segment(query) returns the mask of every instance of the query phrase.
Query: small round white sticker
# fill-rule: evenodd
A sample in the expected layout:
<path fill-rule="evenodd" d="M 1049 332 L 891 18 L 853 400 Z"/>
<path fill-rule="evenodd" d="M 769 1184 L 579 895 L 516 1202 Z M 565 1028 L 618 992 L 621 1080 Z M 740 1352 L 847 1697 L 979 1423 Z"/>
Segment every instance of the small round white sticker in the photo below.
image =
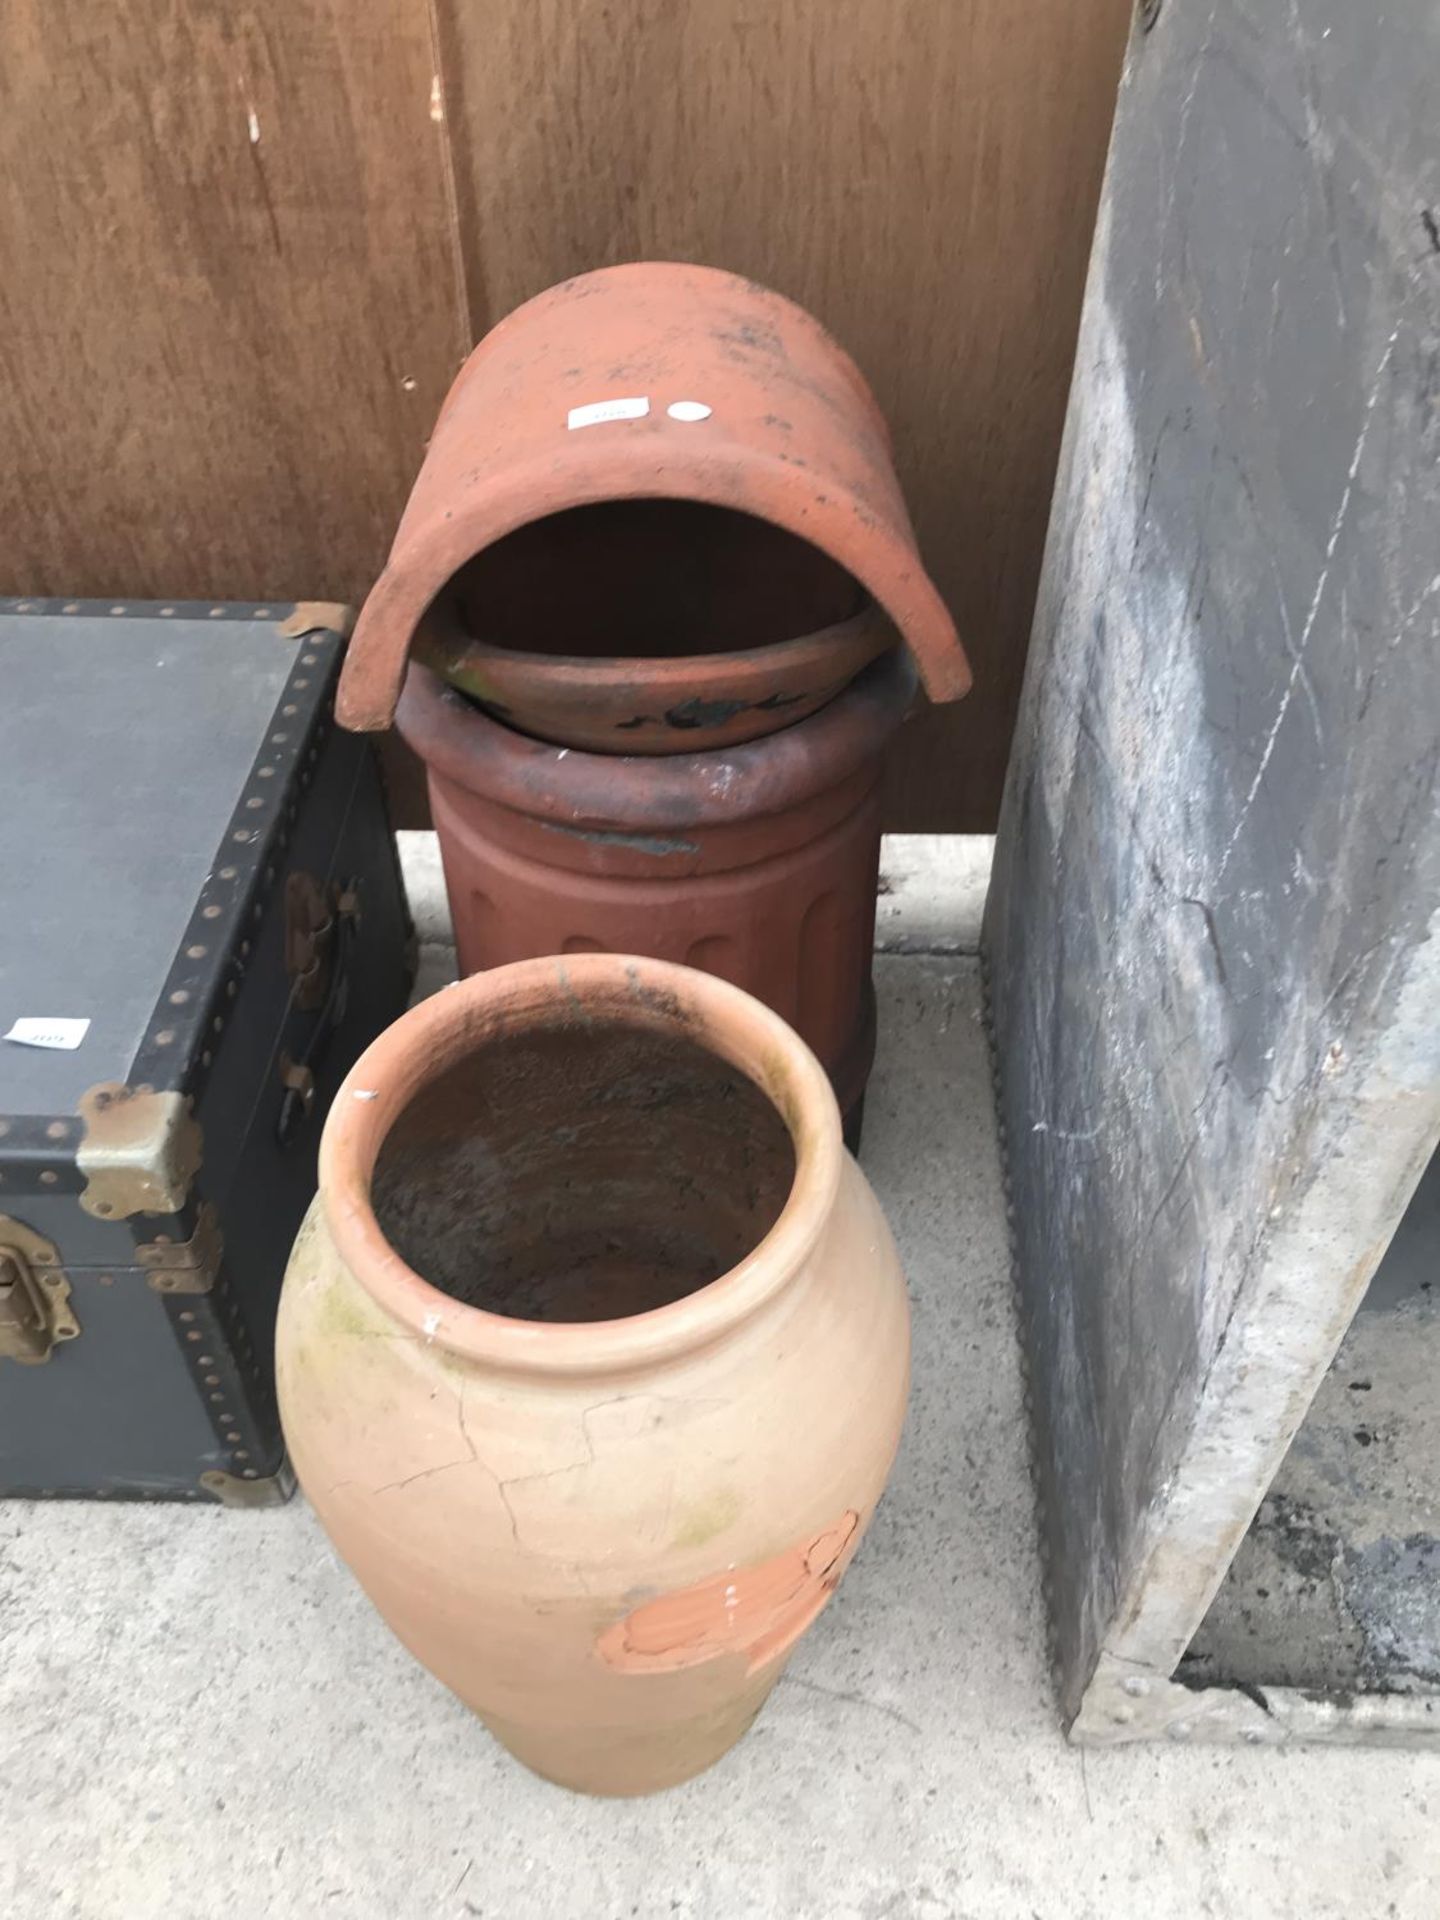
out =
<path fill-rule="evenodd" d="M 669 417 L 678 421 L 688 423 L 700 422 L 710 417 L 712 410 L 710 406 L 702 402 L 691 400 L 681 400 L 670 404 L 666 410 Z"/>

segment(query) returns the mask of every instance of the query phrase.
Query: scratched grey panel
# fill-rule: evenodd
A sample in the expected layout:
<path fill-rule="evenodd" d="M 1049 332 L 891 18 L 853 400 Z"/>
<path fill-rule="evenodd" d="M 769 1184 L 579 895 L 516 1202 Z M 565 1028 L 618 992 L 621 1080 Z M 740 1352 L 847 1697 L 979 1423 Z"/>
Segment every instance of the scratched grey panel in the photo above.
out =
<path fill-rule="evenodd" d="M 1329 1071 L 1376 1048 L 1403 955 L 1421 941 L 1440 892 L 1436 799 L 1440 550 L 1440 337 L 1440 169 L 1434 135 L 1440 15 L 1431 0 L 1395 0 L 1381 15 L 1337 1 L 1169 4 L 1128 56 L 1089 287 L 1022 712 L 1008 782 L 985 937 L 1064 1707 L 1073 1712 L 1145 1541 L 1146 1518 L 1180 1457 L 1199 1392 L 1271 1213 L 1308 1176 L 1305 1145 Z"/>

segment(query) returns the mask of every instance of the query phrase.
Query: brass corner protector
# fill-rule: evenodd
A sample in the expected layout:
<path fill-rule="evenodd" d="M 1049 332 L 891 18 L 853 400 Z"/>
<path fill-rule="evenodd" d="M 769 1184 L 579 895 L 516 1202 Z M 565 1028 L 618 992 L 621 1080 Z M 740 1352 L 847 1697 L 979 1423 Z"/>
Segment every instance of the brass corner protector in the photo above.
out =
<path fill-rule="evenodd" d="M 161 1236 L 150 1242 L 140 1243 L 136 1248 L 137 1261 L 146 1272 L 149 1288 L 162 1293 L 191 1294 L 209 1293 L 217 1282 L 223 1251 L 223 1238 L 215 1208 L 205 1201 L 199 1208 L 193 1233 L 189 1241 L 177 1242 Z"/>
<path fill-rule="evenodd" d="M 299 639 L 310 633 L 322 630 L 330 631 L 347 638 L 352 631 L 356 617 L 353 609 L 342 603 L 312 601 L 298 603 L 292 613 L 276 627 L 283 637 Z"/>
<path fill-rule="evenodd" d="M 206 1471 L 199 1476 L 199 1485 L 220 1504 L 238 1509 L 276 1507 L 286 1504 L 295 1488 L 295 1478 L 287 1460 L 273 1476 L 248 1479 L 219 1470 Z"/>
<path fill-rule="evenodd" d="M 173 1214 L 182 1210 L 202 1157 L 202 1131 L 191 1113 L 189 1097 L 176 1092 L 139 1091 L 121 1083 L 103 1083 L 87 1091 L 77 1107 L 84 1128 L 75 1163 L 87 1181 L 79 1202 L 85 1211 L 103 1220 L 122 1219 L 138 1213 Z"/>

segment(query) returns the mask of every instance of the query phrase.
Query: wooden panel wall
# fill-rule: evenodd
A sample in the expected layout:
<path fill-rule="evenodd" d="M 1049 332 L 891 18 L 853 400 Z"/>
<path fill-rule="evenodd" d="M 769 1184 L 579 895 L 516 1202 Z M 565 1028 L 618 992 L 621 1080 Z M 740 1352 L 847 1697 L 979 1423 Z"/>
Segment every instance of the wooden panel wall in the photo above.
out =
<path fill-rule="evenodd" d="M 432 46 L 425 6 L 379 0 L 140 0 L 122 9 L 85 0 L 6 0 L 0 25 L 0 592 L 182 597 L 349 597 L 360 594 L 382 560 L 440 400 L 468 346 L 443 127 L 431 118 Z"/>
<path fill-rule="evenodd" d="M 892 825 L 983 828 L 993 825 L 1023 661 L 1128 0 L 1042 0 L 1025 12 L 997 0 L 443 0 L 140 0 L 125 11 L 69 0 L 12 0 L 0 16 L 0 510 L 6 515 L 0 591 L 360 597 L 380 563 L 444 387 L 469 342 L 513 305 L 570 272 L 644 254 L 711 261 L 755 276 L 810 306 L 859 358 L 891 418 L 923 548 L 966 633 L 978 684 L 966 704 L 917 723 L 895 777 Z"/>

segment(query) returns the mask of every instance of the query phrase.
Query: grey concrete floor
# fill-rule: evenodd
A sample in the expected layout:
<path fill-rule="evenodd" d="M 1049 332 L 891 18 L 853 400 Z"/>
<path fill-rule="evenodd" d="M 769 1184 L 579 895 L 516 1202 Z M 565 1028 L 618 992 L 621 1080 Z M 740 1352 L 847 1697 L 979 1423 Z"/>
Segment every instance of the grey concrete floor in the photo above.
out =
<path fill-rule="evenodd" d="M 779 1916 L 781 1920 L 1123 1920 L 1134 1914 L 1422 1920 L 1440 1910 L 1440 1756 L 1371 1751 L 1136 1748 L 1080 1754 L 1059 1735 L 1048 1683 L 1002 1207 L 974 956 L 975 849 L 891 849 L 889 902 L 911 895 L 916 913 L 888 912 L 878 967 L 882 1036 L 861 1156 L 896 1230 L 912 1288 L 916 1363 L 911 1417 L 893 1480 L 860 1557 L 744 1743 L 705 1778 L 644 1802 L 585 1801 L 529 1777 L 392 1640 L 337 1562 L 303 1500 L 275 1512 L 9 1503 L 0 1514 L 0 1917 L 99 1920 L 498 1916 L 508 1920 Z"/>

